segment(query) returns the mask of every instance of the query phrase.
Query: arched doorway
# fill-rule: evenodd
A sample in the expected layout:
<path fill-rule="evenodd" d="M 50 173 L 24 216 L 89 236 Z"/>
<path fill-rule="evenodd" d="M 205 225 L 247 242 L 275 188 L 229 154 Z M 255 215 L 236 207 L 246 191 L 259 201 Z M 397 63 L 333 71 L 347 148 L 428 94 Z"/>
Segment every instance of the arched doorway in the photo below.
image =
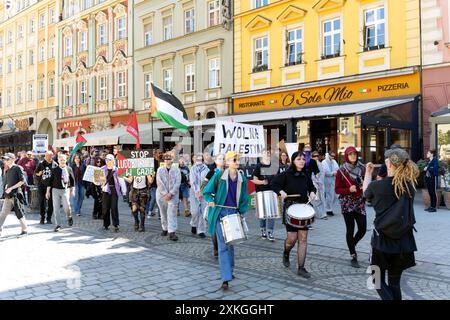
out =
<path fill-rule="evenodd" d="M 48 134 L 48 144 L 51 145 L 53 144 L 53 129 L 52 125 L 48 119 L 46 118 L 44 118 L 40 123 L 37 134 L 38 133 L 43 134 Z"/>

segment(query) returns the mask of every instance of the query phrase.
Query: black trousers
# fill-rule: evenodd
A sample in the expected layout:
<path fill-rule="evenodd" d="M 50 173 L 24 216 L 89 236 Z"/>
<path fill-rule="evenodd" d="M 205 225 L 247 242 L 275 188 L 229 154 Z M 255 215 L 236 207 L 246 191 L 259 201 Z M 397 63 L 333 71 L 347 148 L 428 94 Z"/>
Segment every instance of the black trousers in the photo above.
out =
<path fill-rule="evenodd" d="M 359 241 L 365 236 L 367 228 L 367 222 L 366 215 L 356 212 L 351 212 L 349 213 L 345 213 L 343 214 L 346 226 L 346 239 L 349 251 L 351 255 L 356 254 L 356 246 Z M 358 230 L 355 235 L 355 221 L 358 228 Z"/>
<path fill-rule="evenodd" d="M 380 271 L 379 288 L 377 288 L 377 292 L 382 300 L 402 300 L 402 296 L 400 284 L 401 280 L 401 276 L 404 269 L 404 267 L 402 259 L 401 254 L 390 254 L 382 252 L 372 248 L 372 252 L 371 265 L 378 267 Z M 387 281 L 386 280 L 386 271 L 388 272 Z"/>
<path fill-rule="evenodd" d="M 102 209 L 102 205 L 103 195 L 100 187 L 92 186 L 91 189 L 90 194 L 92 195 L 94 199 L 93 214 L 93 219 L 102 219 L 103 215 Z"/>
<path fill-rule="evenodd" d="M 436 183 L 437 177 L 425 177 L 425 181 L 430 197 L 431 202 L 430 206 L 433 208 L 437 208 L 437 202 L 436 187 Z"/>
<path fill-rule="evenodd" d="M 102 212 L 104 223 L 104 227 L 107 228 L 111 225 L 111 217 L 112 219 L 112 223 L 114 227 L 115 227 L 119 226 L 119 222 L 118 201 L 118 196 L 116 192 L 112 192 L 112 194 L 107 193 L 103 192 L 102 199 Z"/>
<path fill-rule="evenodd" d="M 48 201 L 45 196 L 47 191 L 47 187 L 45 186 L 39 185 L 38 188 L 38 192 L 40 209 L 40 213 L 41 219 L 45 219 L 46 211 L 47 211 L 47 216 L 47 220 L 51 220 L 51 219 L 53 212 L 52 192 L 50 192 L 50 198 Z M 47 205 L 47 210 L 46 209 L 46 203 Z"/>

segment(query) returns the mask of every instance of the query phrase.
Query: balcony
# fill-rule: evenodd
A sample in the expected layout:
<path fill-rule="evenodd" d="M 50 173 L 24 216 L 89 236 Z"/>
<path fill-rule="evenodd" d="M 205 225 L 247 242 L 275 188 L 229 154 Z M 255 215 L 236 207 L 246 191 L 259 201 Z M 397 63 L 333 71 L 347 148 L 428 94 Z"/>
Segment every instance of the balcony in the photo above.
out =
<path fill-rule="evenodd" d="M 262 65 L 258 65 L 253 67 L 252 72 L 254 73 L 266 71 L 268 70 L 268 65 L 266 64 Z"/>

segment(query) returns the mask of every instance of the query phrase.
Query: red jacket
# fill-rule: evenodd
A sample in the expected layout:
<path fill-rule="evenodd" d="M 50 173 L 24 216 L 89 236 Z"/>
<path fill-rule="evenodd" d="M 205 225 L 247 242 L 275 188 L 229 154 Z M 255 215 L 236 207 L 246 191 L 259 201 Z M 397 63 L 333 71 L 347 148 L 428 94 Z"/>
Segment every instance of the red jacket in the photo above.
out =
<path fill-rule="evenodd" d="M 36 163 L 34 159 L 31 159 L 26 157 L 21 159 L 20 159 L 17 164 L 23 167 L 25 172 L 29 177 L 33 175 L 36 168 Z"/>
<path fill-rule="evenodd" d="M 358 183 L 351 178 L 347 171 L 342 171 L 342 169 L 341 169 L 337 171 L 337 172 L 335 180 L 335 190 L 336 194 L 343 195 L 351 195 L 355 197 L 356 198 L 361 197 L 363 193 L 362 186 L 360 187 L 359 188 Z M 352 193 L 351 191 L 350 193 L 350 187 L 354 184 L 357 188 L 357 192 Z M 343 175 L 344 173 L 345 177 Z"/>

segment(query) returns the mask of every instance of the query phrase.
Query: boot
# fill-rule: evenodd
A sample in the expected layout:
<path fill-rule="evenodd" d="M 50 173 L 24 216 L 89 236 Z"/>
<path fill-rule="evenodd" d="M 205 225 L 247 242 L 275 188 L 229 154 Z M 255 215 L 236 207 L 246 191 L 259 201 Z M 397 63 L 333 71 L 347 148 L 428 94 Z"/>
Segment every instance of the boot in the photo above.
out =
<path fill-rule="evenodd" d="M 212 236 L 213 248 L 213 253 L 214 257 L 218 257 L 218 247 L 217 236 L 215 234 Z"/>
<path fill-rule="evenodd" d="M 141 213 L 140 216 L 141 220 L 140 221 L 139 232 L 145 232 L 145 213 Z"/>
<path fill-rule="evenodd" d="M 286 268 L 290 267 L 290 263 L 289 258 L 290 252 L 285 250 L 283 253 L 283 264 Z"/>

